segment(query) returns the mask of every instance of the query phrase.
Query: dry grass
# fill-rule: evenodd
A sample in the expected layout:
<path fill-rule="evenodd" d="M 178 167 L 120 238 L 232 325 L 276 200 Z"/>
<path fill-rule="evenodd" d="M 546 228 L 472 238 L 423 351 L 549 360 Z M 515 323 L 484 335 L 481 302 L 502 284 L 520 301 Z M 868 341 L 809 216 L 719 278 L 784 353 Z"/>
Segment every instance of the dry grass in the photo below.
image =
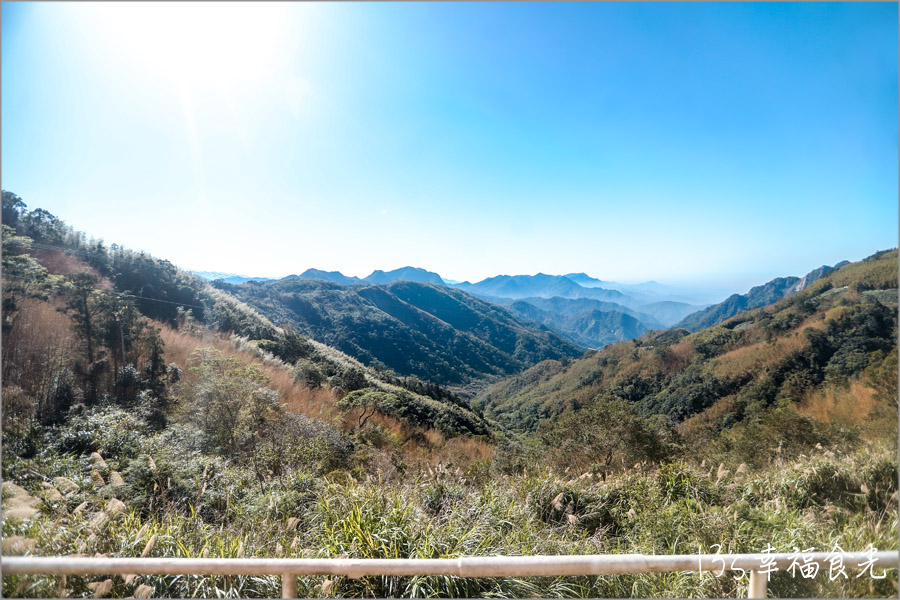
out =
<path fill-rule="evenodd" d="M 669 348 L 674 358 L 673 363 L 670 368 L 674 370 L 681 370 L 687 367 L 695 357 L 697 353 L 692 343 L 686 339 L 684 339 L 672 345 Z"/>
<path fill-rule="evenodd" d="M 264 359 L 248 345 L 237 343 L 223 334 L 207 331 L 199 331 L 192 333 L 181 332 L 166 325 L 157 324 L 161 327 L 160 335 L 165 345 L 166 362 L 175 362 L 189 378 L 190 357 L 198 348 L 209 347 L 245 363 L 257 365 L 269 381 L 269 386 L 278 392 L 282 403 L 291 412 L 333 424 L 346 431 L 352 431 L 357 426 L 357 418 L 363 409 L 352 410 L 345 413 L 334 406 L 338 398 L 330 388 L 310 388 L 294 380 L 289 367 L 278 361 Z M 377 413 L 367 421 L 382 427 L 403 444 L 400 452 L 406 462 L 416 464 L 434 462 L 436 456 L 451 456 L 453 464 L 466 468 L 477 460 L 491 456 L 493 452 L 492 446 L 485 442 L 468 438 L 452 438 L 448 440 L 437 430 L 414 427 L 403 421 Z"/>
<path fill-rule="evenodd" d="M 758 370 L 768 362 L 772 362 L 773 349 L 771 345 L 765 342 L 759 342 L 734 349 L 721 355 L 714 360 L 712 366 L 712 371 L 716 376 L 726 378 L 733 378 L 754 370 Z"/>
<path fill-rule="evenodd" d="M 243 362 L 257 365 L 261 371 L 269 380 L 270 387 L 279 392 L 282 402 L 291 412 L 330 422 L 340 413 L 333 405 L 338 400 L 328 388 L 309 388 L 295 381 L 288 369 L 264 362 L 257 354 L 249 350 L 239 350 L 233 342 L 222 335 L 206 331 L 195 333 L 181 332 L 162 324 L 160 334 L 165 346 L 166 361 L 175 363 L 187 374 L 190 358 L 194 351 L 202 347 L 210 347 L 229 357 L 235 358 Z"/>
<path fill-rule="evenodd" d="M 679 433 L 688 438 L 692 437 L 699 432 L 714 430 L 718 430 L 718 423 L 722 417 L 735 411 L 735 395 L 730 395 L 716 401 L 714 404 L 705 410 L 690 417 L 677 426 Z"/>
<path fill-rule="evenodd" d="M 98 271 L 80 259 L 65 252 L 57 250 L 39 250 L 34 252 L 35 257 L 47 270 L 50 274 L 62 276 L 78 273 L 89 273 L 98 277 L 99 282 L 96 288 L 109 291 L 113 289 L 113 285 L 109 280 L 101 276 Z"/>
<path fill-rule="evenodd" d="M 19 311 L 14 315 L 11 332 L 2 340 L 3 384 L 19 386 L 35 399 L 45 399 L 49 397 L 60 374 L 66 370 L 72 360 L 72 349 L 76 343 L 71 330 L 71 319 L 56 309 L 57 304 L 33 299 L 19 301 Z"/>
<path fill-rule="evenodd" d="M 822 328 L 822 321 L 809 321 L 789 334 L 778 338 L 771 342 L 758 342 L 737 347 L 717 357 L 712 364 L 712 373 L 718 377 L 729 378 L 738 377 L 747 373 L 758 372 L 769 366 L 774 366 L 789 353 L 801 349 L 807 343 L 804 332 L 805 328 Z"/>
<path fill-rule="evenodd" d="M 798 405 L 798 411 L 801 415 L 809 417 L 822 422 L 851 426 L 869 418 L 879 403 L 874 397 L 876 391 L 855 378 L 847 387 L 830 387 L 807 394 Z"/>
<path fill-rule="evenodd" d="M 477 461 L 493 458 L 494 447 L 485 441 L 477 439 L 462 437 L 447 439 L 439 432 L 435 430 L 422 431 L 427 441 L 425 445 L 415 444 L 409 444 L 404 447 L 404 459 L 409 463 L 419 468 L 423 469 L 428 466 L 440 465 L 456 470 L 465 471 Z"/>

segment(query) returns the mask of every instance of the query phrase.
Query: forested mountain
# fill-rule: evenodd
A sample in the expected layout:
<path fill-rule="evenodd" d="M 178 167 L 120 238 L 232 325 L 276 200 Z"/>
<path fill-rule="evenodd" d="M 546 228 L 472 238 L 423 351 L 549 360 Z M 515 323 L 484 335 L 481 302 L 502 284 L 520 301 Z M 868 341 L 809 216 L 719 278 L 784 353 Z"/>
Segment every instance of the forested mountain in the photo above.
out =
<path fill-rule="evenodd" d="M 317 279 L 345 285 L 350 285 L 361 283 L 383 284 L 398 281 L 409 281 L 445 285 L 444 281 L 438 274 L 419 268 L 407 266 L 390 271 L 376 270 L 364 278 L 343 275 L 340 271 L 326 271 L 313 268 L 309 268 L 299 275 L 290 275 L 286 278 Z M 255 277 L 250 277 L 226 273 L 202 271 L 191 271 L 191 273 L 208 281 L 221 280 L 231 284 L 239 284 L 251 281 L 269 282 L 277 280 L 275 278 Z"/>
<path fill-rule="evenodd" d="M 447 434 L 489 434 L 489 427 L 460 397 L 435 384 L 374 370 L 338 350 L 308 338 L 289 328 L 279 327 L 240 301 L 164 260 L 89 238 L 42 209 L 30 211 L 16 195 L 3 191 L 3 333 L 3 384 L 17 387 L 35 400 L 40 418 L 55 422 L 72 406 L 84 402 L 90 405 L 126 390 L 129 403 L 141 395 L 146 405 L 162 419 L 167 407 L 165 348 L 159 328 L 183 328 L 193 331 L 240 336 L 249 347 L 282 363 L 302 387 L 330 389 L 331 405 L 350 392 L 349 406 L 359 406 L 359 396 L 368 397 L 367 406 L 414 426 L 433 427 Z M 30 326 L 48 310 L 57 308 L 68 316 L 55 319 L 53 327 L 66 329 L 69 322 L 76 333 L 74 349 L 63 346 L 55 351 L 66 357 L 40 367 L 29 366 L 46 350 Z M 126 387 L 121 369 L 132 368 Z M 380 394 L 378 403 L 373 402 L 369 392 Z M 182 372 L 190 366 L 181 363 L 178 367 Z"/>
<path fill-rule="evenodd" d="M 343 275 L 340 271 L 323 271 L 318 269 L 310 268 L 305 271 L 298 276 L 297 277 L 305 279 L 319 279 L 343 285 L 351 285 L 363 281 L 356 277 Z"/>
<path fill-rule="evenodd" d="M 641 321 L 647 328 L 661 329 L 665 326 L 655 319 L 652 315 L 632 309 L 621 304 L 586 298 L 573 299 L 557 297 L 548 298 L 530 297 L 515 301 L 508 299 L 495 299 L 496 302 L 501 302 L 507 306 L 522 303 L 526 303 L 541 309 L 555 314 L 569 317 L 587 313 L 593 311 L 599 311 L 604 312 L 615 311 L 632 316 Z"/>
<path fill-rule="evenodd" d="M 291 324 L 296 330 L 352 355 L 365 363 L 444 384 L 465 385 L 486 377 L 507 375 L 545 359 L 579 356 L 583 349 L 544 328 L 520 322 L 504 309 L 460 291 L 444 286 L 403 281 L 384 285 L 359 285 L 347 286 L 311 279 L 287 278 L 273 283 L 219 286 L 276 322 Z"/>
<path fill-rule="evenodd" d="M 386 272 L 381 270 L 376 270 L 364 279 L 365 282 L 376 284 L 383 284 L 401 281 L 436 284 L 437 285 L 445 285 L 444 281 L 438 274 L 424 269 L 406 266 L 405 267 Z"/>
<path fill-rule="evenodd" d="M 490 301 L 503 305 L 516 315 L 548 326 L 576 343 L 593 348 L 599 348 L 613 342 L 632 339 L 652 329 L 665 329 L 682 318 L 685 314 L 693 312 L 696 306 L 672 301 L 663 301 L 641 306 L 636 310 L 620 304 L 587 298 L 563 298 L 559 297 L 545 298 L 533 297 L 517 300 L 487 297 Z"/>
<path fill-rule="evenodd" d="M 665 287 L 652 282 L 630 286 L 625 286 L 592 278 L 583 273 L 573 274 L 584 286 L 567 277 L 540 274 L 511 276 L 503 275 L 486 279 L 477 283 L 448 283 L 436 273 L 413 267 L 404 267 L 388 272 L 377 270 L 363 279 L 345 275 L 340 272 L 308 269 L 299 275 L 292 275 L 285 278 L 322 280 L 344 286 L 360 284 L 383 284 L 401 281 L 427 283 L 464 290 L 488 302 L 510 308 L 516 315 L 547 326 L 574 343 L 590 347 L 600 347 L 610 342 L 630 339 L 648 330 L 668 327 L 697 310 L 701 306 L 675 300 Z M 240 284 L 252 280 L 267 282 L 274 280 L 215 273 L 197 272 L 209 281 L 218 279 L 230 284 Z M 541 309 L 536 311 L 524 307 L 518 299 Z M 619 289 L 602 289 L 599 284 L 608 284 Z M 618 290 L 628 288 L 628 295 Z M 618 314 L 602 315 L 611 312 Z"/>
<path fill-rule="evenodd" d="M 590 298 L 626 304 L 631 304 L 627 296 L 617 291 L 598 288 L 586 288 L 563 276 L 542 274 L 532 275 L 500 275 L 483 280 L 474 284 L 467 282 L 456 284 L 455 287 L 473 294 L 512 299 L 520 299 L 530 297 L 550 298 L 554 297 L 571 298 Z"/>
<path fill-rule="evenodd" d="M 476 400 L 486 414 L 513 428 L 535 429 L 543 420 L 552 421 L 567 412 L 579 410 L 599 402 L 626 401 L 644 415 L 661 415 L 678 423 L 688 418 L 713 420 L 716 427 L 725 427 L 780 402 L 798 402 L 830 385 L 841 385 L 870 371 L 874 373 L 897 366 L 897 250 L 891 250 L 829 272 L 800 291 L 767 306 L 742 312 L 718 325 L 692 334 L 685 329 L 653 332 L 629 342 L 618 343 L 574 361 L 548 361 L 498 383 L 483 392 Z M 798 282 L 796 277 L 757 288 L 755 298 L 778 296 Z"/>
<path fill-rule="evenodd" d="M 567 276 L 539 275 L 498 276 L 473 284 L 467 282 L 455 286 L 492 302 L 509 305 L 518 299 L 527 302 L 551 314 L 539 316 L 537 320 L 565 333 L 571 339 L 583 340 L 585 332 L 583 324 L 591 320 L 596 325 L 594 334 L 588 336 L 591 346 L 603 345 L 602 340 L 630 339 L 624 331 L 646 330 L 670 326 L 688 314 L 695 312 L 700 306 L 668 299 L 651 291 L 654 286 L 630 286 L 628 292 L 598 287 L 602 284 L 624 289 L 621 285 L 594 279 L 582 273 L 572 275 L 589 287 L 584 286 Z M 607 330 L 592 313 L 597 310 L 604 312 L 611 310 L 635 318 L 640 322 L 622 328 L 616 317 L 600 319 L 618 323 Z M 570 317 L 574 316 L 573 309 L 578 309 L 580 325 L 575 325 Z M 554 301 L 541 303 L 541 299 Z M 575 304 L 565 301 L 582 301 Z M 599 303 L 588 306 L 591 301 Z"/>
<path fill-rule="evenodd" d="M 318 279 L 344 285 L 351 285 L 360 283 L 384 284 L 399 281 L 407 281 L 423 283 L 433 283 L 439 285 L 446 285 L 438 274 L 419 268 L 407 266 L 390 271 L 376 270 L 369 275 L 362 279 L 354 276 L 347 276 L 338 271 L 324 271 L 317 269 L 308 269 L 298 276 L 304 279 Z"/>
<path fill-rule="evenodd" d="M 846 265 L 849 261 L 842 261 L 833 267 L 824 265 L 810 272 L 802 278 L 793 276 L 776 278 L 762 285 L 754 287 L 744 295 L 733 294 L 721 303 L 711 306 L 685 317 L 676 325 L 694 331 L 714 325 L 723 321 L 743 310 L 774 303 L 779 299 L 798 292 L 831 271 Z"/>
<path fill-rule="evenodd" d="M 570 300 L 556 297 L 551 299 L 533 298 L 515 301 L 503 305 L 511 312 L 521 318 L 537 322 L 547 326 L 576 343 L 591 348 L 599 348 L 613 342 L 632 339 L 646 332 L 651 328 L 664 328 L 652 316 L 639 313 L 617 304 L 587 299 Z"/>

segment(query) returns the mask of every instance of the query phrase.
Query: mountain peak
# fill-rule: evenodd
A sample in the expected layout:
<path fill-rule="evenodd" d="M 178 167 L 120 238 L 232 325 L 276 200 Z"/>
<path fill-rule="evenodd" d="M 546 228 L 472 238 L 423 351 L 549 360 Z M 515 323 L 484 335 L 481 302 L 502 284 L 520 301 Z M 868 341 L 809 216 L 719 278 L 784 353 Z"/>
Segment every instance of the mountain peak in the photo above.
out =
<path fill-rule="evenodd" d="M 381 284 L 392 283 L 396 281 L 408 281 L 420 283 L 431 283 L 441 285 L 445 285 L 444 280 L 436 273 L 420 268 L 410 266 L 406 266 L 391 271 L 375 270 L 363 280 L 369 283 L 376 284 Z"/>

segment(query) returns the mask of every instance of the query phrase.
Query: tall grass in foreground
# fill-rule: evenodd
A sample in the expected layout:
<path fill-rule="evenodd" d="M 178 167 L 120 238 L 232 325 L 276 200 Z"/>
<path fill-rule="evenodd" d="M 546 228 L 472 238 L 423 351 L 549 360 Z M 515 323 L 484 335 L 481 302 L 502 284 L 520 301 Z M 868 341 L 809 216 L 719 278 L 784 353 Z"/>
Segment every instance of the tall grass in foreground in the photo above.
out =
<path fill-rule="evenodd" d="M 635 470 L 601 481 L 589 476 L 572 476 L 538 468 L 527 474 L 509 475 L 482 466 L 458 473 L 453 469 L 437 469 L 404 480 L 356 479 L 343 470 L 328 475 L 298 472 L 262 483 L 241 466 L 196 451 L 188 432 L 129 437 L 120 430 L 127 417 L 113 412 L 98 446 L 105 454 L 105 469 L 87 455 L 59 454 L 54 448 L 32 459 L 14 459 L 4 466 L 4 479 L 13 478 L 36 496 L 42 492 L 40 482 L 64 475 L 80 489 L 59 501 L 47 501 L 37 520 L 2 523 L 5 541 L 20 535 L 37 541 L 33 554 L 180 557 L 299 557 L 436 558 L 472 555 L 597 554 L 636 552 L 659 554 L 710 552 L 720 543 L 722 552 L 759 552 L 770 544 L 780 551 L 811 548 L 828 551 L 836 542 L 845 550 L 863 550 L 870 543 L 880 550 L 897 549 L 897 460 L 894 448 L 873 445 L 848 454 L 826 449 L 802 460 L 782 460 L 759 472 L 702 469 L 680 461 L 643 471 Z M 595 577 L 488 578 L 427 577 L 299 578 L 300 596 L 395 597 L 704 597 L 745 595 L 748 580 L 736 581 L 732 574 L 661 573 Z M 143 584 L 155 595 L 170 597 L 278 597 L 281 585 L 277 577 L 140 576 L 133 578 L 111 577 L 110 596 L 129 597 Z M 768 587 L 775 596 L 876 597 L 896 594 L 897 571 L 890 571 L 886 579 L 856 578 L 831 582 L 823 572 L 813 581 L 776 573 Z M 4 596 L 92 596 L 104 577 L 6 577 L 2 580 Z M 92 475 L 96 471 L 107 481 L 112 470 L 123 472 L 126 486 L 98 485 Z M 126 509 L 103 522 L 95 516 L 110 509 L 113 496 L 125 502 Z M 60 430 L 59 442 L 74 432 Z"/>

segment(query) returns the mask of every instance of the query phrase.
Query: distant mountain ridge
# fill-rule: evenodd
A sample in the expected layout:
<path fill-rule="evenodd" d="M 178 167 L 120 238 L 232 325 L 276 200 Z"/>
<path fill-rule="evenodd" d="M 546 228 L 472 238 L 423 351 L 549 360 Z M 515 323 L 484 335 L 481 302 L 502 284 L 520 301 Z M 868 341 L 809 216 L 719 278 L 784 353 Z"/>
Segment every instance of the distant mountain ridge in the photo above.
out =
<path fill-rule="evenodd" d="M 464 291 L 491 303 L 503 306 L 517 316 L 547 327 L 576 344 L 589 347 L 601 347 L 611 342 L 631 339 L 651 329 L 665 329 L 704 306 L 676 300 L 677 296 L 668 293 L 666 286 L 653 282 L 631 285 L 623 285 L 594 278 L 584 273 L 575 273 L 565 276 L 540 273 L 533 275 L 498 275 L 475 283 L 446 281 L 438 274 L 424 269 L 408 266 L 390 271 L 375 270 L 365 278 L 345 275 L 338 271 L 327 271 L 311 268 L 298 275 L 287 276 L 284 280 L 319 280 L 343 286 L 368 285 L 384 285 L 404 281 L 436 285 Z M 211 272 L 209 279 L 218 279 L 231 284 L 240 284 L 253 278 Z"/>
<path fill-rule="evenodd" d="M 744 310 L 772 304 L 780 299 L 794 294 L 802 290 L 825 275 L 850 263 L 846 261 L 842 261 L 832 266 L 824 265 L 808 273 L 802 277 L 790 276 L 776 278 L 762 285 L 753 287 L 745 294 L 733 294 L 722 302 L 687 316 L 675 326 L 693 331 L 697 331 L 724 321 Z"/>
<path fill-rule="evenodd" d="M 736 421 L 758 419 L 762 410 L 781 411 L 784 402 L 798 403 L 852 379 L 862 385 L 871 377 L 865 373 L 870 366 L 884 364 L 896 374 L 898 254 L 896 249 L 877 253 L 861 261 L 816 269 L 805 278 L 781 277 L 740 297 L 744 301 L 761 302 L 779 297 L 772 303 L 747 310 L 734 319 L 691 333 L 682 328 L 646 333 L 634 340 L 613 344 L 573 361 L 546 361 L 484 389 L 473 402 L 487 417 L 513 429 L 536 431 L 569 413 L 587 410 L 607 402 L 626 401 L 644 415 L 660 415 L 673 423 L 708 424 L 716 435 Z M 896 382 L 888 394 L 888 402 L 896 402 Z"/>
<path fill-rule="evenodd" d="M 436 273 L 419 268 L 408 266 L 386 272 L 381 270 L 376 270 L 364 279 L 365 282 L 376 284 L 383 284 L 392 283 L 398 281 L 405 281 L 421 283 L 430 283 L 438 285 L 446 285 L 443 279 Z"/>
<path fill-rule="evenodd" d="M 567 315 L 540 308 L 524 300 L 517 300 L 505 307 L 520 318 L 540 323 L 557 331 L 575 342 L 590 348 L 599 348 L 618 341 L 629 340 L 646 333 L 650 328 L 637 318 L 620 310 L 608 310 L 589 309 L 582 312 L 573 312 Z"/>
<path fill-rule="evenodd" d="M 221 280 L 231 284 L 241 284 L 250 281 L 258 281 L 263 282 L 274 281 L 274 278 L 256 277 L 250 277 L 246 276 L 220 272 L 200 271 L 187 271 L 189 273 L 207 281 Z"/>
<path fill-rule="evenodd" d="M 466 282 L 453 286 L 477 295 L 483 294 L 498 297 L 517 299 L 529 297 L 537 297 L 548 298 L 556 297 L 571 298 L 591 298 L 617 302 L 621 304 L 629 304 L 629 298 L 620 292 L 597 287 L 585 288 L 574 281 L 563 276 L 539 273 L 535 275 L 500 275 L 486 279 L 474 284 Z"/>
<path fill-rule="evenodd" d="M 309 279 L 318 279 L 344 285 L 350 285 L 363 282 L 362 280 L 354 276 L 348 276 L 344 275 L 339 271 L 326 271 L 310 268 L 298 276 L 290 276 L 294 278 Z"/>
<path fill-rule="evenodd" d="M 399 281 L 383 284 L 362 283 L 348 286 L 313 278 L 291 277 L 268 283 L 251 283 L 243 285 L 215 284 L 275 322 L 289 324 L 300 333 L 336 348 L 369 365 L 379 365 L 403 375 L 413 375 L 434 383 L 463 387 L 490 378 L 511 374 L 543 360 L 578 357 L 584 352 L 583 347 L 536 323 L 525 323 L 503 308 L 456 289 L 439 284 Z"/>

